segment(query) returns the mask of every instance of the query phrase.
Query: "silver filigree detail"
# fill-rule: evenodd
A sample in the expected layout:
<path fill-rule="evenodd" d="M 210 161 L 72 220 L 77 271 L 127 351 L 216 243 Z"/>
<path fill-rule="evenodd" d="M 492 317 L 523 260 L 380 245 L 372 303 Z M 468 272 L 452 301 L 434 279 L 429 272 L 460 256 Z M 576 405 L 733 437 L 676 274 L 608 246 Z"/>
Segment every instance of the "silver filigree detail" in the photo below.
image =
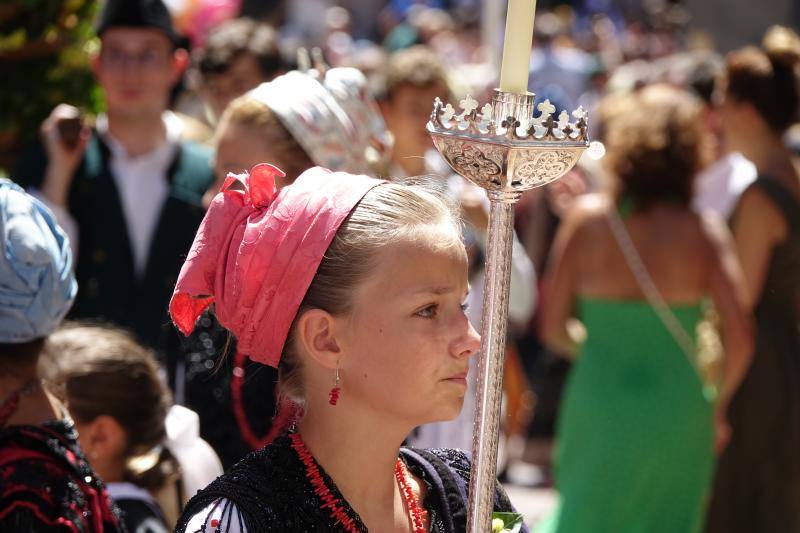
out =
<path fill-rule="evenodd" d="M 515 167 L 513 177 L 514 181 L 536 185 L 548 183 L 561 177 L 573 167 L 580 153 L 573 150 L 549 150 L 543 151 L 529 150 L 517 156 L 525 161 Z"/>
<path fill-rule="evenodd" d="M 500 165 L 488 157 L 476 146 L 465 143 L 459 146 L 460 151 L 452 150 L 448 158 L 452 163 L 453 168 L 460 174 L 473 181 L 482 180 L 486 179 L 490 181 L 494 178 L 501 175 L 502 169 Z"/>

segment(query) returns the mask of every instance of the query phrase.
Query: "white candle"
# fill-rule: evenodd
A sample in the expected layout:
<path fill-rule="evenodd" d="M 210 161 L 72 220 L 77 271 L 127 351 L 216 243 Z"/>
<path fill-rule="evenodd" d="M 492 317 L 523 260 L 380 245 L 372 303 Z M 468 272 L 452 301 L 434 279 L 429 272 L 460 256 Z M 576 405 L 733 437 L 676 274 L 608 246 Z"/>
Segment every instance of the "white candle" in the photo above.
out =
<path fill-rule="evenodd" d="M 527 92 L 530 58 L 532 43 L 536 0 L 509 0 L 500 78 L 500 90 L 520 94 Z"/>

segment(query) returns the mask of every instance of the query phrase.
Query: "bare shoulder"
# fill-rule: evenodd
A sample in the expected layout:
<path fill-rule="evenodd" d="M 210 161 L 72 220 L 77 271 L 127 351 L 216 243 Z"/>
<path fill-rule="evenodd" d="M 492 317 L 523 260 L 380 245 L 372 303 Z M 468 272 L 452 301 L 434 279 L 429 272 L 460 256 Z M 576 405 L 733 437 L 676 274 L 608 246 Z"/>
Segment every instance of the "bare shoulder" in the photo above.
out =
<path fill-rule="evenodd" d="M 742 195 L 734 213 L 732 226 L 738 242 L 741 238 L 755 242 L 761 239 L 771 245 L 784 239 L 788 231 L 788 224 L 780 208 L 769 195 L 758 186 L 750 186 Z"/>
<path fill-rule="evenodd" d="M 745 190 L 741 196 L 735 212 L 735 217 L 748 224 L 757 224 L 770 225 L 783 220 L 781 210 L 764 190 L 757 186 L 751 186 Z"/>

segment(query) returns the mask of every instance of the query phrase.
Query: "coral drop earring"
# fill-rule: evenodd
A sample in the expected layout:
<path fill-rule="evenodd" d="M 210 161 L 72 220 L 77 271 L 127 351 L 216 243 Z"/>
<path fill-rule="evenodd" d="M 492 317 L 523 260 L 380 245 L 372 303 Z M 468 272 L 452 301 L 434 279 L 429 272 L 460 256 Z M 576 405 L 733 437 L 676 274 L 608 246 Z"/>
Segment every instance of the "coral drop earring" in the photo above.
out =
<path fill-rule="evenodd" d="M 330 390 L 329 395 L 329 401 L 330 405 L 335 406 L 337 403 L 341 392 L 340 383 L 339 368 L 338 370 L 338 366 L 335 371 L 335 380 L 334 387 Z"/>

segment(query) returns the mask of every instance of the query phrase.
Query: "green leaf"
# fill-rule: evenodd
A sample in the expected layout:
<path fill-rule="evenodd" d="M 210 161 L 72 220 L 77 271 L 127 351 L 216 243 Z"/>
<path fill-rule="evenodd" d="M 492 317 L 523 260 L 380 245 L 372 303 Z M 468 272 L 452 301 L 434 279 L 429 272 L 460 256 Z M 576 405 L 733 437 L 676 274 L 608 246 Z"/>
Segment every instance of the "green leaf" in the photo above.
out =
<path fill-rule="evenodd" d="M 492 515 L 492 520 L 499 519 L 503 521 L 504 525 L 503 532 L 516 533 L 520 531 L 523 524 L 523 517 L 520 513 L 500 512 L 494 512 Z"/>

